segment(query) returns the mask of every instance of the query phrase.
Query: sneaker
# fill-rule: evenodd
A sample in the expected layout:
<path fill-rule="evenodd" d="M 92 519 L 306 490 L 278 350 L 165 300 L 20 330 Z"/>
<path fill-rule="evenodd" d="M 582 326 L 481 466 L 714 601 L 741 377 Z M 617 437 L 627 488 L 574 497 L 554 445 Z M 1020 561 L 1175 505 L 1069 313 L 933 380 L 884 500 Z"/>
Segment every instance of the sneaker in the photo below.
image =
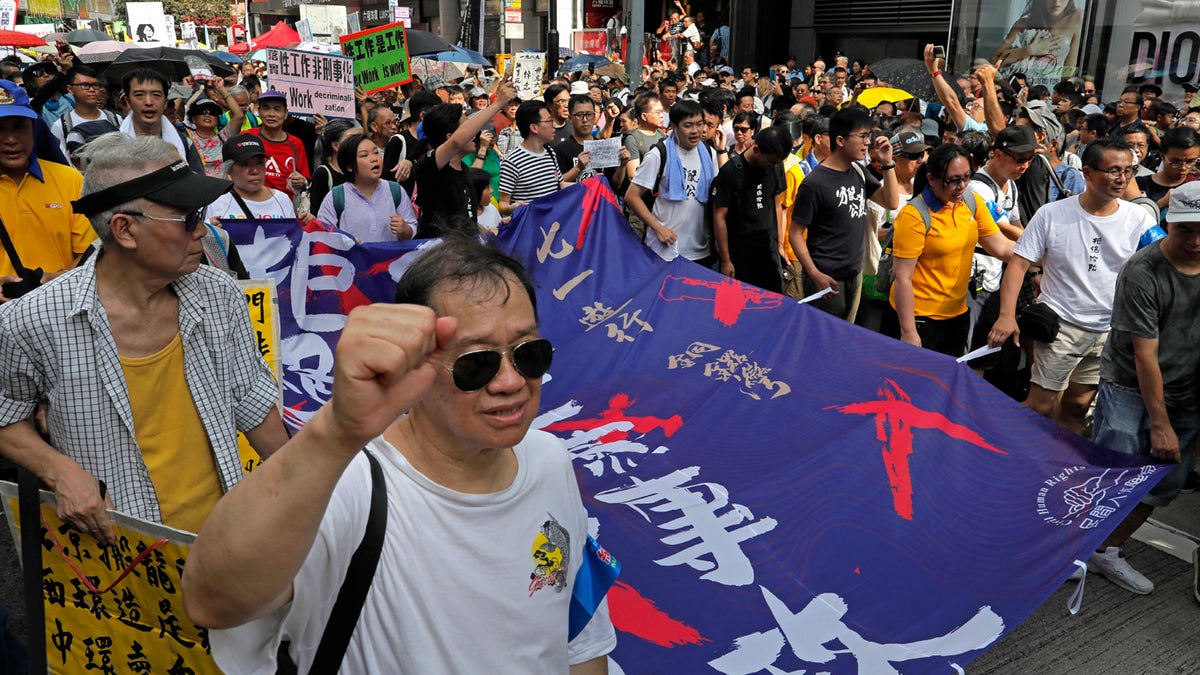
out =
<path fill-rule="evenodd" d="M 1197 547 L 1193 553 L 1193 581 L 1194 595 L 1197 601 L 1200 602 L 1200 547 Z"/>
<path fill-rule="evenodd" d="M 1181 489 L 1181 493 L 1189 494 L 1197 491 L 1200 487 L 1200 473 L 1194 471 L 1189 473 L 1185 481 L 1184 485 Z"/>
<path fill-rule="evenodd" d="M 1120 547 L 1108 547 L 1102 552 L 1096 552 L 1091 555 L 1089 562 L 1089 570 L 1101 574 L 1111 582 L 1124 589 L 1137 594 L 1144 595 L 1151 593 L 1155 585 L 1143 575 L 1131 567 L 1126 561 Z"/>

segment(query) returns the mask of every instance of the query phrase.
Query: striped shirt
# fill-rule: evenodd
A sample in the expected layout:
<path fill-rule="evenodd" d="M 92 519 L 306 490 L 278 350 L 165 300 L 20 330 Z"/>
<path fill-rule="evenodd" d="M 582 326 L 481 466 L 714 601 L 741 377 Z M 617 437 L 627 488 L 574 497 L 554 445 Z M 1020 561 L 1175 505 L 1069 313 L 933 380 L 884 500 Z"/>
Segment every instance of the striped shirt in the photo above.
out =
<path fill-rule="evenodd" d="M 136 440 L 128 391 L 115 340 L 97 292 L 95 264 L 102 253 L 32 293 L 0 306 L 0 427 L 32 418 L 38 403 L 44 403 L 52 445 L 106 484 L 116 509 L 143 519 L 162 522 L 156 491 Z M 235 430 L 250 430 L 262 423 L 277 401 L 279 390 L 256 345 L 243 293 L 227 275 L 205 264 L 171 284 L 179 299 L 179 328 L 184 350 L 184 374 L 212 448 L 223 492 L 230 490 L 243 476 Z"/>
<path fill-rule="evenodd" d="M 547 146 L 542 153 L 535 154 L 523 146 L 519 146 L 501 161 L 499 188 L 501 193 L 508 194 L 513 203 L 525 202 L 554 193 L 561 188 L 562 175 L 552 148 Z"/>

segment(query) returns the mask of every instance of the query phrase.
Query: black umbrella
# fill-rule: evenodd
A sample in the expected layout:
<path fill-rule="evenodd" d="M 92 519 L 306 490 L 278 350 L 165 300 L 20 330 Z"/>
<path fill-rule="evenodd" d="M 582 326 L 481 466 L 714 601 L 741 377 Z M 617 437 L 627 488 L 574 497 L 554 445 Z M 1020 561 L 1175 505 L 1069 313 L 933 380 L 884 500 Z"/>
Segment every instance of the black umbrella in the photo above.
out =
<path fill-rule="evenodd" d="M 581 72 L 587 70 L 591 66 L 597 69 L 607 66 L 612 65 L 611 61 L 605 57 L 588 54 L 582 54 L 565 60 L 560 66 L 561 71 L 569 73 Z"/>
<path fill-rule="evenodd" d="M 454 46 L 438 36 L 429 32 L 417 29 L 406 29 L 409 56 L 428 55 L 454 50 Z"/>
<path fill-rule="evenodd" d="M 870 70 L 877 76 L 880 84 L 904 90 L 925 101 L 938 101 L 937 95 L 927 68 L 922 60 L 910 58 L 888 58 L 870 64 Z M 945 78 L 957 95 L 962 95 L 952 76 L 948 72 Z"/>
<path fill-rule="evenodd" d="M 208 52 L 200 50 L 187 50 L 168 47 L 151 47 L 153 48 L 129 49 L 117 56 L 105 71 L 107 78 L 110 82 L 118 81 L 131 70 L 146 67 L 156 70 L 168 77 L 172 82 L 178 82 L 200 70 L 207 70 L 218 76 L 226 76 L 234 73 L 233 68 Z"/>
<path fill-rule="evenodd" d="M 64 35 L 64 40 L 72 45 L 81 46 L 94 42 L 109 41 L 116 41 L 113 37 L 104 32 L 90 29 L 79 29 L 81 30 L 70 31 Z"/>

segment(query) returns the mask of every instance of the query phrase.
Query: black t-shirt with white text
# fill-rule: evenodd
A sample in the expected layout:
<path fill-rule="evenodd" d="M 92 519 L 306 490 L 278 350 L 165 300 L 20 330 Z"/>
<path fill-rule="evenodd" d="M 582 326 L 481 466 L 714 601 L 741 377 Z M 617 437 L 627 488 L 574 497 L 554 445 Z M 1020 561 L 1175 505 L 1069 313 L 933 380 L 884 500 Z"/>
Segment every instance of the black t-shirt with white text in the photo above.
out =
<path fill-rule="evenodd" d="M 793 222 L 807 226 L 807 248 L 815 266 L 823 273 L 841 281 L 854 277 L 861 273 L 867 223 L 867 201 L 883 184 L 869 172 L 851 167 L 844 171 L 836 171 L 822 163 L 806 176 L 799 186 L 793 212 Z"/>

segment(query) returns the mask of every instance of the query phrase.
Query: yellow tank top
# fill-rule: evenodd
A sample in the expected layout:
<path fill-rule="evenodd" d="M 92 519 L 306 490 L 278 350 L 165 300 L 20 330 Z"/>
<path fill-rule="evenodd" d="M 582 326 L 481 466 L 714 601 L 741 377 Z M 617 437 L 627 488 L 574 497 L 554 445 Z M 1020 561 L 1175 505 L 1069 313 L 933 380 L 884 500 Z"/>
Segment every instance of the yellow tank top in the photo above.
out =
<path fill-rule="evenodd" d="M 144 357 L 120 357 L 129 394 L 136 439 L 157 494 L 163 523 L 171 527 L 196 533 L 222 495 L 222 489 L 210 443 L 185 378 L 182 338 L 177 333 L 169 345 L 157 353 Z"/>

